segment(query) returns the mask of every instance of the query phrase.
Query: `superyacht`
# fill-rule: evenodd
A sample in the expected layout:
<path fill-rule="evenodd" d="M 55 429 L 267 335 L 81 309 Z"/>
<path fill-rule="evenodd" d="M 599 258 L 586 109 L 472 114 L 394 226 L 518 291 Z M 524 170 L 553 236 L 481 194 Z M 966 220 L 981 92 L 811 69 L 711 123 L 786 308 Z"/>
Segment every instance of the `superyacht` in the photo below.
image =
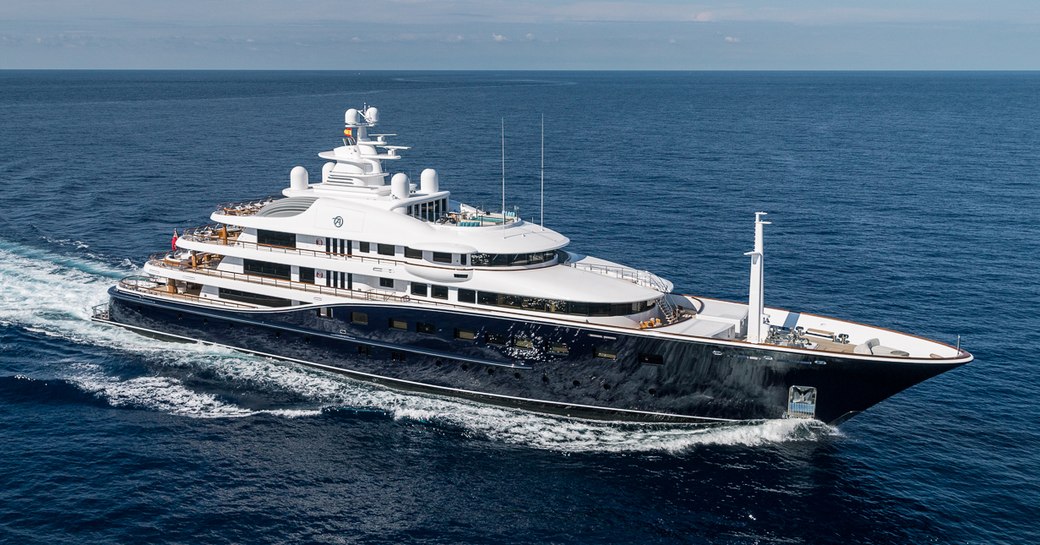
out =
<path fill-rule="evenodd" d="M 575 252 L 565 236 L 505 210 L 489 211 L 455 200 L 432 169 L 423 170 L 417 180 L 383 169 L 408 148 L 389 144 L 390 135 L 370 132 L 379 122 L 378 109 L 346 109 L 342 145 L 318 154 L 325 162 L 317 183 L 301 165 L 291 169 L 288 185 L 278 196 L 217 206 L 209 224 L 175 233 L 171 250 L 152 255 L 140 274 L 123 279 L 109 290 L 110 301 L 95 308 L 94 319 L 160 338 L 216 344 L 309 366 L 392 387 L 576 417 L 612 420 L 712 423 L 777 418 L 810 418 L 836 424 L 909 387 L 974 359 L 959 347 L 878 327 L 764 306 L 764 213 L 755 213 L 749 301 L 737 302 L 673 293 L 673 283 L 653 273 Z"/>

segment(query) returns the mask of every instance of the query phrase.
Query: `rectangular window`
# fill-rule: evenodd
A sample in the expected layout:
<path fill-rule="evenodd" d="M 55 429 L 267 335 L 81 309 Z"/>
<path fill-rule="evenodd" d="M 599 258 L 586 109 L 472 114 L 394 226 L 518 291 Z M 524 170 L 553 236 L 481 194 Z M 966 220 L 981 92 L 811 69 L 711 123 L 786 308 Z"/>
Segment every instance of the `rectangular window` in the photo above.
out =
<path fill-rule="evenodd" d="M 458 301 L 466 303 L 475 303 L 476 299 L 476 294 L 475 290 L 465 289 L 460 288 L 458 291 Z"/>
<path fill-rule="evenodd" d="M 251 260 L 243 260 L 243 268 L 245 273 L 276 278 L 280 278 L 288 280 L 291 279 L 291 266 L 282 264 Z"/>
<path fill-rule="evenodd" d="M 408 330 L 408 325 L 406 321 L 393 319 L 391 318 L 388 323 L 389 327 L 393 329 L 404 330 Z"/>
<path fill-rule="evenodd" d="M 477 298 L 478 303 L 484 305 L 498 305 L 499 296 L 497 293 L 480 291 Z"/>
<path fill-rule="evenodd" d="M 358 325 L 366 325 L 369 323 L 367 313 L 355 311 L 351 313 L 351 323 Z"/>
<path fill-rule="evenodd" d="M 534 349 L 534 344 L 532 339 L 523 337 L 519 337 L 514 340 L 514 346 L 518 348 L 529 349 Z"/>
<path fill-rule="evenodd" d="M 486 341 L 488 344 L 505 346 L 508 342 L 508 336 L 500 334 L 488 333 L 486 336 Z"/>
<path fill-rule="evenodd" d="M 382 278 L 382 276 L 379 280 L 380 284 L 380 287 L 389 288 L 393 288 L 394 286 L 394 280 L 390 278 Z"/>
<path fill-rule="evenodd" d="M 663 365 L 664 362 L 663 355 L 653 354 L 640 353 L 638 356 L 639 363 L 646 364 L 659 365 Z"/>
<path fill-rule="evenodd" d="M 433 252 L 432 257 L 432 261 L 439 263 L 446 263 L 450 264 L 452 261 L 452 254 L 443 252 Z"/>
<path fill-rule="evenodd" d="M 299 281 L 313 284 L 315 281 L 315 269 L 306 267 L 299 267 Z"/>
<path fill-rule="evenodd" d="M 460 264 L 464 266 L 467 265 L 468 258 L 468 254 L 460 254 Z"/>
<path fill-rule="evenodd" d="M 266 245 L 290 247 L 296 247 L 296 235 L 293 233 L 287 233 L 275 231 L 272 231 L 257 229 L 257 244 Z"/>
<path fill-rule="evenodd" d="M 454 336 L 456 339 L 469 340 L 474 340 L 476 337 L 476 333 L 471 330 L 459 328 L 454 329 Z"/>
<path fill-rule="evenodd" d="M 406 258 L 415 259 L 422 259 L 423 255 L 422 251 L 414 249 L 409 247 L 404 247 L 404 254 Z"/>
<path fill-rule="evenodd" d="M 232 300 L 261 306 L 276 307 L 286 307 L 292 304 L 291 300 L 230 289 L 224 288 L 219 288 L 218 294 L 221 299 Z"/>
<path fill-rule="evenodd" d="M 423 296 L 428 296 L 428 285 L 424 283 L 412 282 L 410 291 L 412 295 Z"/>
<path fill-rule="evenodd" d="M 416 331 L 421 333 L 432 334 L 436 334 L 437 330 L 436 326 L 433 324 L 421 322 L 417 322 L 416 327 Z"/>
<path fill-rule="evenodd" d="M 327 253 L 331 253 L 331 239 L 327 238 L 325 240 L 325 252 Z"/>
<path fill-rule="evenodd" d="M 333 318 L 333 309 L 330 307 L 319 307 L 317 311 L 318 316 L 325 318 Z"/>
<path fill-rule="evenodd" d="M 370 252 L 370 243 L 366 241 L 362 241 L 360 242 L 359 243 L 359 252 L 368 253 Z"/>
<path fill-rule="evenodd" d="M 608 348 L 598 347 L 594 347 L 594 356 L 597 358 L 612 360 L 617 360 L 617 354 L 616 350 Z"/>
<path fill-rule="evenodd" d="M 381 255 L 394 256 L 395 254 L 395 246 L 390 244 L 377 244 L 377 253 Z"/>
<path fill-rule="evenodd" d="M 359 355 L 367 357 L 371 354 L 371 347 L 367 345 L 357 345 L 357 351 Z"/>
<path fill-rule="evenodd" d="M 569 355 L 569 348 L 566 344 L 560 343 L 550 343 L 550 353 L 558 355 Z"/>
<path fill-rule="evenodd" d="M 444 286 L 433 285 L 431 288 L 431 297 L 438 299 L 448 300 L 448 287 Z"/>

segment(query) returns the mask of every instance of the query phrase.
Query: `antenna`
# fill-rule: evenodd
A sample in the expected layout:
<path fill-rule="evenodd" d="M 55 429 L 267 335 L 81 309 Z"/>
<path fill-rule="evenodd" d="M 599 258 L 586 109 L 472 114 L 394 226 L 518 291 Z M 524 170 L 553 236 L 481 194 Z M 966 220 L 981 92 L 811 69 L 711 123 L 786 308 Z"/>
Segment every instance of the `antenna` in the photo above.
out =
<path fill-rule="evenodd" d="M 541 172 L 540 179 L 541 177 L 540 206 L 540 225 L 544 231 L 544 112 L 541 116 Z"/>
<path fill-rule="evenodd" d="M 502 221 L 505 226 L 505 160 L 504 135 L 504 116 L 501 120 L 501 139 L 502 161 L 502 183 L 501 190 L 502 208 L 501 206 L 502 214 Z"/>

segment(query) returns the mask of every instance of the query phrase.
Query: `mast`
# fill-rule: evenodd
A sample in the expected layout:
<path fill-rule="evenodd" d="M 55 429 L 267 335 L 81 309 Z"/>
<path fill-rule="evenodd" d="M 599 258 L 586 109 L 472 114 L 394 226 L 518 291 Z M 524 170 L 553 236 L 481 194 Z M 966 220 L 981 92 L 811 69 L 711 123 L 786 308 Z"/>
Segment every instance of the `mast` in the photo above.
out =
<path fill-rule="evenodd" d="M 502 212 L 502 218 L 503 226 L 505 223 L 505 163 L 504 138 L 504 116 L 501 120 L 501 142 L 502 164 L 501 200 L 502 204 L 501 208 Z"/>
<path fill-rule="evenodd" d="M 541 116 L 541 169 L 540 178 L 541 182 L 540 193 L 540 226 L 544 229 L 544 112 Z"/>
<path fill-rule="evenodd" d="M 751 257 L 748 315 L 748 326 L 747 341 L 753 343 L 762 343 L 765 337 L 763 333 L 764 305 L 764 266 L 763 261 L 764 257 L 763 238 L 764 226 L 772 222 L 762 221 L 762 217 L 768 214 L 765 212 L 755 212 L 755 231 L 754 250 L 744 254 Z"/>

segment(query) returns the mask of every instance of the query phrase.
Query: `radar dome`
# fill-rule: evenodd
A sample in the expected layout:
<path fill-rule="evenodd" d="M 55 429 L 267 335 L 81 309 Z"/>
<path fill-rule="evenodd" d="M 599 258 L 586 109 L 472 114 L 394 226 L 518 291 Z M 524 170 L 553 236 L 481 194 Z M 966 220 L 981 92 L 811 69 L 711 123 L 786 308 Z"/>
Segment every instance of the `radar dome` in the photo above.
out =
<path fill-rule="evenodd" d="M 325 163 L 322 168 L 322 183 L 327 182 L 330 174 L 335 166 L 335 163 L 330 161 Z"/>
<path fill-rule="evenodd" d="M 364 115 L 369 123 L 378 123 L 379 112 L 376 107 L 370 107 L 365 111 Z"/>
<path fill-rule="evenodd" d="M 395 173 L 391 179 L 391 194 L 396 199 L 406 199 L 409 195 L 409 180 L 407 175 L 403 173 Z"/>
<path fill-rule="evenodd" d="M 358 124 L 359 117 L 359 113 L 357 109 L 352 108 L 345 111 L 345 124 L 350 125 L 354 125 Z"/>
<path fill-rule="evenodd" d="M 306 190 L 309 186 L 309 174 L 305 167 L 299 166 L 294 166 L 290 173 L 290 188 L 296 190 Z"/>
<path fill-rule="evenodd" d="M 420 184 L 420 192 L 426 194 L 431 194 L 439 191 L 439 179 L 436 170 L 428 168 L 421 171 Z"/>

